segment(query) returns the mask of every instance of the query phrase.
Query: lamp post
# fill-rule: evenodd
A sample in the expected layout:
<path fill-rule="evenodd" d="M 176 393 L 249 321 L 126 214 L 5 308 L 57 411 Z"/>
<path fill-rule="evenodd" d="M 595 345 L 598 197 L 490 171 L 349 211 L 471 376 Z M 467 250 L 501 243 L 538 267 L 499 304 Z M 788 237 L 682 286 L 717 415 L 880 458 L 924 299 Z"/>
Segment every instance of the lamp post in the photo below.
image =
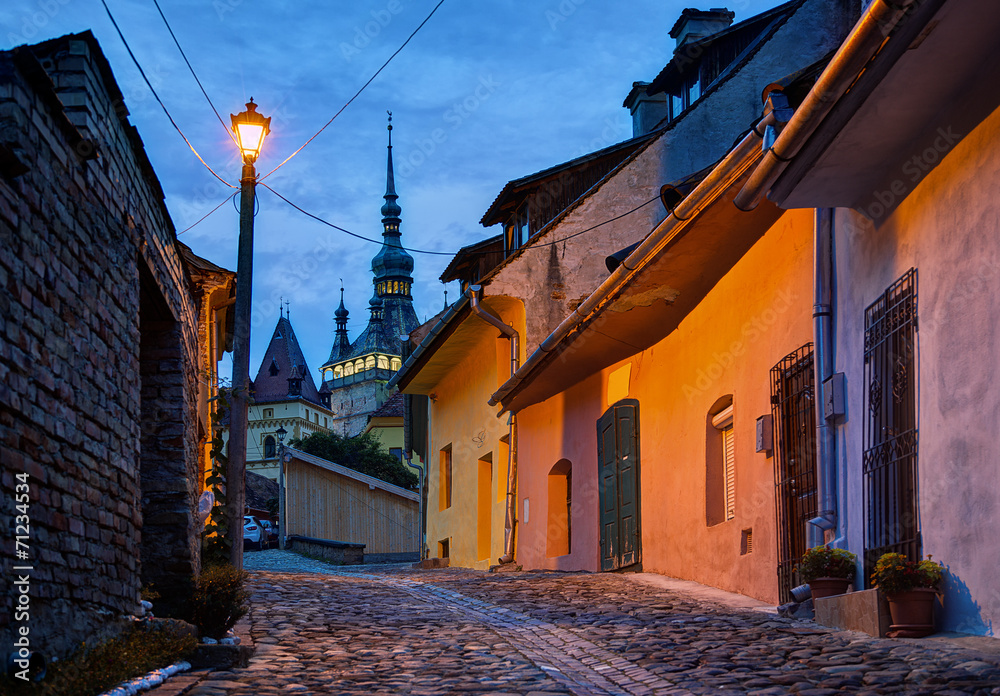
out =
<path fill-rule="evenodd" d="M 279 545 L 279 549 L 284 550 L 285 546 L 285 530 L 286 526 L 285 513 L 285 478 L 284 474 L 285 454 L 283 443 L 287 432 L 283 427 L 280 426 L 276 432 L 279 444 L 278 452 L 279 462 L 279 475 L 278 479 L 279 487 L 279 519 L 278 523 Z"/>
<path fill-rule="evenodd" d="M 233 131 L 242 155 L 240 222 L 234 326 L 234 338 L 230 430 L 226 479 L 227 510 L 230 527 L 228 533 L 232 542 L 230 560 L 237 569 L 243 567 L 242 525 L 236 523 L 242 521 L 245 502 L 246 447 L 249 397 L 249 366 L 254 214 L 256 175 L 254 165 L 269 129 L 270 118 L 266 118 L 256 112 L 257 105 L 251 99 L 244 112 L 231 116 Z"/>

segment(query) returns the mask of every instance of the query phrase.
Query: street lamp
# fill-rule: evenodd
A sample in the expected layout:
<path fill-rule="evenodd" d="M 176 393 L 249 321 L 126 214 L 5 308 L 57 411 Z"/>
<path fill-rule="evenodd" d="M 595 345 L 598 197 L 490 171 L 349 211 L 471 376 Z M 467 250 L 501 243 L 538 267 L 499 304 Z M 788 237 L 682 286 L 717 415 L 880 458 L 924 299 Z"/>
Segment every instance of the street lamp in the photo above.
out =
<path fill-rule="evenodd" d="M 278 524 L 279 536 L 279 549 L 285 549 L 285 530 L 286 526 L 285 513 L 285 474 L 284 470 L 285 460 L 285 453 L 283 444 L 287 431 L 280 425 L 276 433 L 279 444 L 278 452 L 279 462 L 279 510 L 278 514 L 279 518 Z"/>
<path fill-rule="evenodd" d="M 228 533 L 232 542 L 230 560 L 237 569 L 243 567 L 242 538 L 236 534 L 242 527 L 236 523 L 242 519 L 245 500 L 246 445 L 248 420 L 251 299 L 253 248 L 253 228 L 256 176 L 254 165 L 269 129 L 270 119 L 256 113 L 257 106 L 252 99 L 246 105 L 246 111 L 231 116 L 233 131 L 243 159 L 241 179 L 240 228 L 238 246 L 237 283 L 235 304 L 233 366 L 230 422 L 229 455 L 226 478 L 227 494 L 227 515 L 230 527 Z"/>

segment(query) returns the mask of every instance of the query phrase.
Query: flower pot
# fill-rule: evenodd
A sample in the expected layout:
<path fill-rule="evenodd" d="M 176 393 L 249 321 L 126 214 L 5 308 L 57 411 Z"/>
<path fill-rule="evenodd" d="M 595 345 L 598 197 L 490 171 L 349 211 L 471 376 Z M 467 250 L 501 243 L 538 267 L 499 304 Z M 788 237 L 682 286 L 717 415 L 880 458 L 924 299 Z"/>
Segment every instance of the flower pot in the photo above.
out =
<path fill-rule="evenodd" d="M 920 638 L 934 633 L 934 601 L 937 593 L 935 589 L 925 588 L 916 588 L 909 591 L 891 595 L 887 595 L 892 623 L 888 637 Z"/>
<path fill-rule="evenodd" d="M 854 581 L 846 578 L 824 577 L 814 579 L 809 583 L 812 593 L 812 598 L 815 599 L 845 594 Z"/>

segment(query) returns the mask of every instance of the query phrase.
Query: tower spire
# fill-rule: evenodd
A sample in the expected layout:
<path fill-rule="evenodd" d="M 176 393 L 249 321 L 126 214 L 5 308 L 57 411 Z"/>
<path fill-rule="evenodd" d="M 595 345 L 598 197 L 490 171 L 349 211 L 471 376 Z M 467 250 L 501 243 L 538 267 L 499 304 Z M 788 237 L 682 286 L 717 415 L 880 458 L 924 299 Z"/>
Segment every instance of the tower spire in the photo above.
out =
<path fill-rule="evenodd" d="M 394 181 L 394 171 L 392 157 L 391 133 L 393 128 L 392 123 L 392 111 L 387 111 L 388 117 L 387 180 L 386 192 L 384 196 L 385 202 L 381 209 L 383 217 L 384 235 L 394 233 L 399 235 L 399 228 L 401 209 L 397 202 L 398 197 L 395 190 Z"/>
<path fill-rule="evenodd" d="M 350 341 L 348 336 L 347 325 L 349 314 L 344 302 L 344 292 L 343 281 L 341 278 L 341 285 L 340 292 L 341 294 L 340 303 L 334 314 L 336 325 L 335 337 L 333 349 L 331 353 L 331 361 L 344 357 L 350 352 Z"/>

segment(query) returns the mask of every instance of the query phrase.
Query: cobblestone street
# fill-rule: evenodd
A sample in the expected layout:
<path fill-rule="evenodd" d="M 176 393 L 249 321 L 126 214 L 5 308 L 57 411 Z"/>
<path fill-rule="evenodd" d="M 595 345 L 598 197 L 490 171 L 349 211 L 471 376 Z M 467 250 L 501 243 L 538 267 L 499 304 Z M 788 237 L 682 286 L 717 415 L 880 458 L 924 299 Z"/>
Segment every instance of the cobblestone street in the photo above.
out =
<path fill-rule="evenodd" d="M 247 554 L 246 566 L 253 571 L 251 633 L 257 650 L 247 669 L 188 675 L 160 689 L 200 696 L 294 693 L 329 694 L 407 693 L 412 694 L 801 694 L 805 696 L 845 693 L 878 694 L 1000 694 L 1000 658 L 937 640 L 876 640 L 860 634 L 839 632 L 757 611 L 733 609 L 616 574 L 488 573 L 455 569 L 417 571 L 405 566 L 333 567 L 283 551 Z"/>

